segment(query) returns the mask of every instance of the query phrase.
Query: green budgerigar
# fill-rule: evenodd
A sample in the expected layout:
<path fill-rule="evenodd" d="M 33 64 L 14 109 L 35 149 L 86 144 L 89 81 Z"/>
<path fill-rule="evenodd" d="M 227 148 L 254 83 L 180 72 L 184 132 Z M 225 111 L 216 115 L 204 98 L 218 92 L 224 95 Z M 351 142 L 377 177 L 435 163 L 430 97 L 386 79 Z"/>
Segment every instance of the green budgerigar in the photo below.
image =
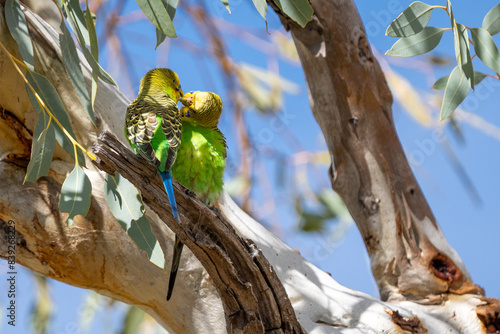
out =
<path fill-rule="evenodd" d="M 158 68 L 148 71 L 141 81 L 138 97 L 131 102 L 127 109 L 125 125 L 125 132 L 130 144 L 135 151 L 150 163 L 156 166 L 162 178 L 169 200 L 174 218 L 180 223 L 180 218 L 175 200 L 172 182 L 172 168 L 176 159 L 178 149 L 181 144 L 182 120 L 181 113 L 177 106 L 177 102 L 183 94 L 177 73 L 169 69 Z"/>
<path fill-rule="evenodd" d="M 181 98 L 181 102 L 186 106 L 181 109 L 182 119 L 182 143 L 178 149 L 176 162 L 172 170 L 173 177 L 186 187 L 194 192 L 200 200 L 210 205 L 215 202 L 223 187 L 223 177 L 227 147 L 225 138 L 217 126 L 222 112 L 222 102 L 219 96 L 213 93 L 196 91 L 188 93 Z M 180 261 L 183 245 L 177 237 L 176 238 L 167 296 L 167 301 L 171 297 Z"/>

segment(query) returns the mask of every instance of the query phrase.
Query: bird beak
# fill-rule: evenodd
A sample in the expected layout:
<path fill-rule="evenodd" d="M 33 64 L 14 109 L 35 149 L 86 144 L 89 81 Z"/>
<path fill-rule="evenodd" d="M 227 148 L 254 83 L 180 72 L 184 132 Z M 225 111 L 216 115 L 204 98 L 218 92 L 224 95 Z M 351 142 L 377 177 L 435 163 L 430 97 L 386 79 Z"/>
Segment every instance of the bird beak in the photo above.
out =
<path fill-rule="evenodd" d="M 193 96 L 191 95 L 189 96 L 185 96 L 180 99 L 180 100 L 183 105 L 188 106 L 188 107 L 192 105 L 193 101 L 191 100 L 193 100 Z"/>

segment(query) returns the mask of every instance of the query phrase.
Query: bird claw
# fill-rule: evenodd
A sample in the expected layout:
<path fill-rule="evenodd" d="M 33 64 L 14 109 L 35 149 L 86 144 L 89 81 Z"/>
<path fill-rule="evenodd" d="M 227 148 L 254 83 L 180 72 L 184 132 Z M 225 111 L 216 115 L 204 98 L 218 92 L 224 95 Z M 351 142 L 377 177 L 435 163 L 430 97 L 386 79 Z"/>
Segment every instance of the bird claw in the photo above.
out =
<path fill-rule="evenodd" d="M 190 190 L 191 189 L 186 189 L 185 193 L 189 196 L 191 197 L 195 197 L 195 195 L 194 191 Z"/>

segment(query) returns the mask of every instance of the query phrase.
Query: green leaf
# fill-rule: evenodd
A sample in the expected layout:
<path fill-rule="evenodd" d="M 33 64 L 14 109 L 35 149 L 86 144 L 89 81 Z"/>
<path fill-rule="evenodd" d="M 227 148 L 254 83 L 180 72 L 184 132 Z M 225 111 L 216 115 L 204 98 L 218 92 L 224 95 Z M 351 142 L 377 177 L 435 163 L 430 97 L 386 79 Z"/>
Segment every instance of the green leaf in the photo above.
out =
<path fill-rule="evenodd" d="M 308 22 L 312 19 L 313 12 L 312 8 L 307 0 L 273 0 L 276 5 L 287 15 L 296 22 L 302 27 L 305 27 Z"/>
<path fill-rule="evenodd" d="M 68 22 L 76 36 L 78 42 L 80 46 L 81 50 L 92 69 L 92 73 L 97 73 L 102 80 L 112 85 L 117 86 L 116 82 L 112 78 L 100 65 L 97 58 L 95 58 L 86 46 L 92 46 L 90 34 L 87 28 L 85 15 L 82 10 L 77 0 L 70 0 L 63 3 L 61 9 Z"/>
<path fill-rule="evenodd" d="M 424 29 L 428 23 L 430 19 L 432 13 L 433 7 L 420 1 L 416 1 L 409 5 L 390 25 L 387 29 L 386 34 L 387 36 L 396 37 L 407 37 L 418 33 Z"/>
<path fill-rule="evenodd" d="M 295 208 L 296 212 L 299 217 L 298 225 L 299 229 L 305 232 L 320 232 L 324 231 L 326 223 L 326 219 L 320 215 L 311 212 L 307 212 L 304 208 L 302 202 L 302 200 L 298 195 L 295 199 Z"/>
<path fill-rule="evenodd" d="M 155 48 L 155 49 L 158 48 L 159 44 L 160 46 L 166 38 L 166 35 L 161 32 L 157 27 L 156 29 L 156 34 L 157 42 Z"/>
<path fill-rule="evenodd" d="M 45 113 L 40 113 L 33 135 L 33 142 L 30 161 L 28 165 L 26 175 L 24 181 L 36 182 L 37 179 L 48 174 L 52 160 L 55 146 L 55 134 L 53 124 L 54 123 L 49 121 L 49 116 Z"/>
<path fill-rule="evenodd" d="M 173 21 L 176 13 L 176 9 L 178 5 L 178 0 L 162 0 L 163 4 L 165 7 L 169 16 L 173 23 Z M 166 36 L 162 31 L 157 28 L 156 27 L 156 31 L 157 43 L 155 49 L 165 40 Z"/>
<path fill-rule="evenodd" d="M 325 190 L 319 193 L 317 197 L 320 203 L 324 205 L 326 211 L 332 218 L 343 217 L 349 217 L 350 214 L 340 196 L 336 193 L 330 189 L 331 190 Z"/>
<path fill-rule="evenodd" d="M 18 45 L 19 51 L 24 61 L 31 70 L 35 69 L 34 68 L 33 46 L 29 34 L 25 15 L 24 14 L 18 1 L 19 0 L 7 0 L 5 4 L 5 18 L 10 32 L 12 36 L 16 41 Z"/>
<path fill-rule="evenodd" d="M 137 0 L 138 5 L 150 20 L 161 32 L 167 36 L 172 38 L 176 38 L 175 28 L 171 19 L 162 1 L 163 0 Z"/>
<path fill-rule="evenodd" d="M 267 30 L 267 20 L 266 18 L 268 9 L 266 0 L 252 0 L 255 7 L 263 19 L 265 20 L 266 24 L 266 32 Z"/>
<path fill-rule="evenodd" d="M 229 6 L 228 0 L 220 0 L 223 5 L 224 5 L 227 10 L 230 15 L 231 13 Z"/>
<path fill-rule="evenodd" d="M 76 47 L 68 29 L 67 29 L 63 19 L 60 26 L 62 33 L 59 37 L 64 64 L 75 89 L 79 96 L 81 103 L 92 121 L 95 123 L 95 118 L 88 91 L 86 87 Z"/>
<path fill-rule="evenodd" d="M 137 307 L 135 306 L 129 306 L 124 320 L 122 326 L 121 334 L 133 334 L 140 333 L 140 325 L 144 322 L 146 313 Z"/>
<path fill-rule="evenodd" d="M 64 182 L 61 189 L 60 206 L 60 211 L 69 213 L 67 224 L 68 226 L 72 225 L 74 217 L 78 214 L 85 216 L 90 208 L 92 186 L 90 180 L 78 164 L 69 175 Z"/>
<path fill-rule="evenodd" d="M 116 86 L 117 86 L 116 82 L 114 80 L 100 65 L 96 59 L 94 59 L 91 53 L 88 48 L 84 47 L 81 50 L 90 66 L 92 69 L 93 73 L 96 72 L 101 79 L 109 84 Z"/>
<path fill-rule="evenodd" d="M 409 37 L 400 38 L 392 47 L 391 49 L 386 52 L 386 56 L 401 57 L 409 57 L 424 54 L 434 49 L 439 43 L 441 39 L 443 34 L 446 29 L 433 27 L 426 27 L 419 33 Z"/>
<path fill-rule="evenodd" d="M 176 13 L 176 9 L 178 5 L 179 0 L 162 0 L 163 3 L 171 20 L 173 21 Z"/>
<path fill-rule="evenodd" d="M 469 82 L 472 88 L 474 88 L 474 80 L 473 76 L 474 74 L 471 56 L 470 55 L 469 40 L 467 30 L 465 26 L 456 22 L 450 1 L 447 0 L 447 8 L 450 18 L 454 39 L 454 46 L 457 63 L 460 69 L 461 73 L 465 75 Z"/>
<path fill-rule="evenodd" d="M 458 66 L 453 69 L 450 75 L 447 82 L 440 114 L 440 119 L 443 120 L 449 117 L 456 108 L 460 105 L 467 95 L 471 88 L 467 79 L 462 74 Z"/>
<path fill-rule="evenodd" d="M 436 90 L 443 90 L 445 89 L 450 75 L 445 75 L 447 76 L 442 77 L 435 82 L 431 88 L 435 89 Z M 474 85 L 476 85 L 480 83 L 487 75 L 483 73 L 476 71 L 474 71 Z"/>
<path fill-rule="evenodd" d="M 85 45 L 90 46 L 90 38 L 86 23 L 85 16 L 81 8 L 78 0 L 67 0 L 60 3 L 59 6 L 67 20 L 71 28 L 75 33 L 78 40 L 81 45 Z"/>
<path fill-rule="evenodd" d="M 87 7 L 85 13 L 85 18 L 87 27 L 89 32 L 90 44 L 90 48 L 92 57 L 98 62 L 99 58 L 98 42 L 93 18 L 89 8 L 88 7 L 88 0 L 87 1 Z M 93 69 L 92 73 L 91 92 L 91 103 L 93 109 L 94 107 L 95 101 L 98 85 L 98 75 L 99 71 L 94 71 Z"/>
<path fill-rule="evenodd" d="M 455 39 L 455 49 L 457 60 L 458 65 L 460 69 L 465 76 L 469 81 L 471 88 L 474 89 L 474 73 L 471 56 L 470 57 L 469 40 L 468 35 L 466 27 L 459 23 L 457 23 L 453 28 Z"/>
<path fill-rule="evenodd" d="M 51 294 L 48 287 L 48 280 L 46 277 L 39 275 L 34 275 L 35 286 L 33 286 L 33 290 L 36 295 L 36 301 L 32 304 L 31 309 L 31 313 L 28 322 L 31 326 L 34 333 L 44 334 L 50 332 L 48 331 L 52 319 L 54 315 L 54 304 L 51 298 Z"/>
<path fill-rule="evenodd" d="M 482 28 L 472 28 L 470 29 L 474 47 L 476 53 L 483 63 L 497 73 L 500 73 L 500 54 L 498 49 L 493 39 L 487 30 Z"/>
<path fill-rule="evenodd" d="M 119 174 L 115 172 L 114 176 L 107 174 L 105 181 L 105 197 L 109 207 L 118 221 L 130 237 L 137 245 L 141 250 L 145 251 L 150 261 L 162 268 L 166 267 L 164 255 L 156 238 L 153 233 L 149 222 L 144 214 L 144 206 L 137 190 L 130 182 Z"/>
<path fill-rule="evenodd" d="M 26 76 L 27 80 L 53 115 L 70 135 L 75 139 L 75 135 L 73 131 L 65 108 L 57 92 L 50 82 L 43 76 L 38 74 L 35 72 L 27 71 Z M 74 147 L 72 143 L 61 128 L 57 125 L 54 125 L 56 138 L 59 143 L 72 158 L 75 159 L 74 152 Z M 30 88 L 26 87 L 33 105 L 40 113 L 38 101 L 32 93 Z M 85 167 L 85 161 L 84 156 L 80 149 L 78 149 L 78 164 Z"/>
<path fill-rule="evenodd" d="M 482 27 L 483 28 L 487 30 L 490 34 L 492 36 L 500 32 L 500 4 L 498 4 L 492 8 L 486 15 L 483 20 Z"/>

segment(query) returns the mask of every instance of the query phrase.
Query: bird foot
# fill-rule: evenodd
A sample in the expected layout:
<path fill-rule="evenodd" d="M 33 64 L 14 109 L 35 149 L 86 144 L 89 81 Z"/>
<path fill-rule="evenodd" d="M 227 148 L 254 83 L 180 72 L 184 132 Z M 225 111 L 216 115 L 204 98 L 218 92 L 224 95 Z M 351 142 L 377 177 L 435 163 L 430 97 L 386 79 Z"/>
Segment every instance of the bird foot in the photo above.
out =
<path fill-rule="evenodd" d="M 186 195 L 190 196 L 191 197 L 195 197 L 195 193 L 191 190 L 190 189 L 186 189 L 185 191 Z"/>

